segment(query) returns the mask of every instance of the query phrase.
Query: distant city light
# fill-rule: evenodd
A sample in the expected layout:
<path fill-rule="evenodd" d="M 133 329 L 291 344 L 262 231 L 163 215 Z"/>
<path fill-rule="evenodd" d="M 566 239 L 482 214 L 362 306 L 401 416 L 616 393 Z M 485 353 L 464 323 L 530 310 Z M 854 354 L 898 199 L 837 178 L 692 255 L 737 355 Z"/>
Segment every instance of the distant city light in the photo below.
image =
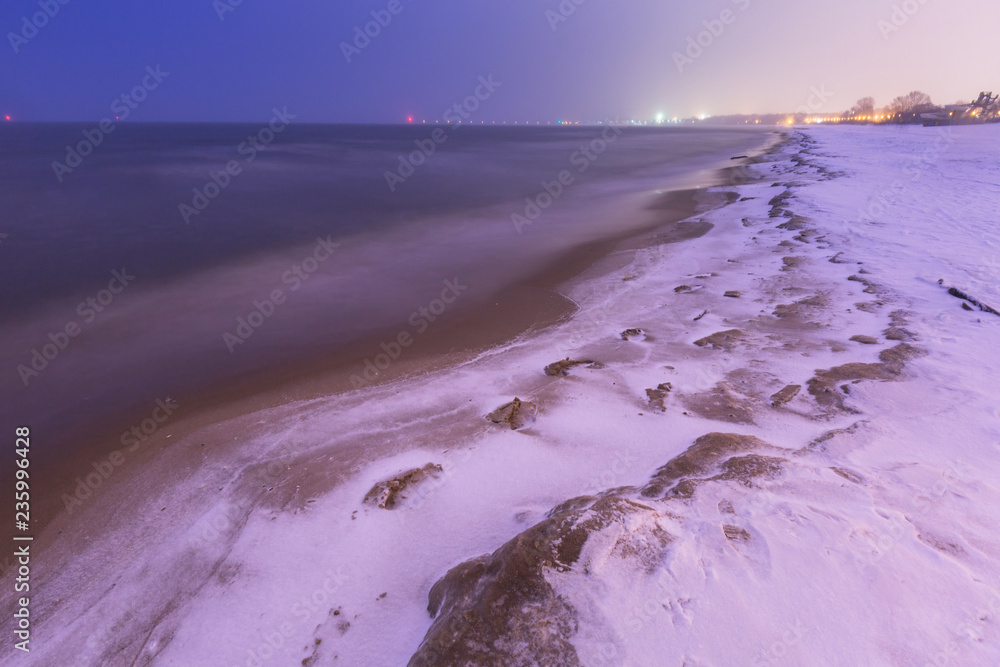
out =
<path fill-rule="evenodd" d="M 413 118 L 412 116 L 408 116 L 407 120 L 410 124 L 411 123 L 413 122 Z"/>
<path fill-rule="evenodd" d="M 656 122 L 660 124 L 664 122 L 665 118 L 665 114 L 661 112 L 656 115 Z"/>
<path fill-rule="evenodd" d="M 11 121 L 11 116 L 9 115 L 5 115 L 5 117 L 4 117 L 6 121 Z"/>

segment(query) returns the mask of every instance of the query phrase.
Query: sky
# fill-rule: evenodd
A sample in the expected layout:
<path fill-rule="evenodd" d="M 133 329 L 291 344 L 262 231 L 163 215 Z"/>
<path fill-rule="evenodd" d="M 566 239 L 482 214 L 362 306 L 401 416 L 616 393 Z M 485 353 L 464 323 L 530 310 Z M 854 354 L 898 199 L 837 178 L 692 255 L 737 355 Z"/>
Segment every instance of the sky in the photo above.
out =
<path fill-rule="evenodd" d="M 995 0 L 807 0 L 312 0 L 276 1 L 254 0 L 4 0 L 0 12 L 0 117 L 38 121 L 96 121 L 111 115 L 115 99 L 146 83 L 153 87 L 137 94 L 127 121 L 259 121 L 270 117 L 274 108 L 286 109 L 300 122 L 396 122 L 443 119 L 446 110 L 480 92 L 472 121 L 597 120 L 797 111 L 832 112 L 847 109 L 861 96 L 874 96 L 879 107 L 910 90 L 921 89 L 941 104 L 972 99 L 983 89 L 1000 88 L 995 69 L 1000 6 Z M 154 79 L 147 75 L 147 66 L 164 74 Z M 482 89 L 480 76 L 495 83 Z"/>

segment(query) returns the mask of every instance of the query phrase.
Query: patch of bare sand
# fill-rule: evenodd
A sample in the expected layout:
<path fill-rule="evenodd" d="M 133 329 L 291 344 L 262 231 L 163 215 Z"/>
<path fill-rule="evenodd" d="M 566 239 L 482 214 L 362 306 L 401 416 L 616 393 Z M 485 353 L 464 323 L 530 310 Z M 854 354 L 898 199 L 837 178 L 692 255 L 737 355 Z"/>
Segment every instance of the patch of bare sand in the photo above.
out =
<path fill-rule="evenodd" d="M 700 347 L 711 347 L 712 349 L 731 350 L 738 346 L 746 337 L 742 330 L 735 329 L 717 332 L 711 335 L 695 341 L 694 344 Z"/>
<path fill-rule="evenodd" d="M 801 389 L 801 385 L 796 385 L 788 385 L 772 395 L 770 398 L 772 407 L 778 407 L 788 403 L 798 395 Z"/>
<path fill-rule="evenodd" d="M 665 403 L 668 396 L 672 389 L 672 385 L 669 383 L 660 383 L 656 389 L 647 389 L 646 392 L 650 409 L 662 412 L 666 411 L 666 407 Z"/>
<path fill-rule="evenodd" d="M 597 367 L 597 363 L 592 360 L 572 360 L 568 357 L 560 361 L 547 365 L 544 370 L 546 375 L 553 376 L 565 376 L 569 375 L 569 369 L 580 365 L 587 365 L 591 368 Z"/>
<path fill-rule="evenodd" d="M 753 424 L 756 404 L 754 400 L 734 390 L 732 386 L 725 382 L 718 382 L 714 388 L 709 391 L 685 395 L 683 401 L 687 409 L 705 418 L 723 422 L 743 424 Z"/>
<path fill-rule="evenodd" d="M 504 425 L 512 430 L 517 430 L 525 427 L 533 423 L 537 419 L 538 408 L 536 404 L 531 402 L 523 401 L 516 397 L 509 403 L 505 404 L 487 416 L 488 420 L 496 424 Z"/>
<path fill-rule="evenodd" d="M 392 510 L 402 504 L 408 498 L 407 493 L 428 479 L 439 477 L 443 470 L 442 466 L 428 462 L 424 467 L 412 469 L 390 479 L 377 483 L 366 495 L 363 502 L 383 509 Z"/>
<path fill-rule="evenodd" d="M 823 294 L 818 294 L 787 304 L 780 304 L 774 308 L 772 315 L 787 324 L 814 327 L 820 324 L 814 320 L 821 310 L 829 306 L 829 298 Z"/>
<path fill-rule="evenodd" d="M 846 411 L 852 411 L 845 406 L 845 393 L 842 383 L 854 383 L 864 380 L 894 380 L 900 376 L 907 361 L 925 355 L 925 351 L 902 342 L 895 347 L 881 351 L 879 357 L 880 363 L 850 363 L 824 370 L 817 371 L 816 375 L 808 381 L 808 391 L 822 408 Z"/>
<path fill-rule="evenodd" d="M 652 478 L 641 491 L 641 495 L 646 498 L 660 496 L 681 481 L 689 481 L 697 476 L 704 475 L 723 461 L 735 455 L 753 451 L 777 452 L 782 451 L 753 436 L 728 433 L 711 433 L 700 437 L 686 451 L 672 459 L 655 473 Z"/>

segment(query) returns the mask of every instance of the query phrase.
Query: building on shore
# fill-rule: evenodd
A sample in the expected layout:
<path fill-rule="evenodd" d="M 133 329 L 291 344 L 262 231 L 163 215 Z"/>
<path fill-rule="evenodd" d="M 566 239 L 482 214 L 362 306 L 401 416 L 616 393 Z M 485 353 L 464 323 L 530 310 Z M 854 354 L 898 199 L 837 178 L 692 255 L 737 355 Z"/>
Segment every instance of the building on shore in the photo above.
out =
<path fill-rule="evenodd" d="M 1000 122 L 1000 95 L 995 95 L 991 92 L 981 92 L 976 101 L 967 105 L 948 105 L 942 108 L 920 114 L 925 126 L 980 124 Z"/>

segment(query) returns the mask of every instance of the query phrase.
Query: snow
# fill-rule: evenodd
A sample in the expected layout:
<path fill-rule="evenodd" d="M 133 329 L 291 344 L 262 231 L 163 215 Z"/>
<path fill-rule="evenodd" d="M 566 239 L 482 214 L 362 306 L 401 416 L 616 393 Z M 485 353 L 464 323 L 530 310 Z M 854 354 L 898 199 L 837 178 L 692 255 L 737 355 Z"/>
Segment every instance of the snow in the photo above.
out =
<path fill-rule="evenodd" d="M 704 482 L 690 500 L 648 500 L 656 515 L 642 514 L 592 535 L 574 569 L 545 577 L 577 611 L 580 630 L 571 640 L 585 665 L 1000 665 L 1000 405 L 1000 316 L 964 310 L 937 280 L 1000 306 L 1000 159 L 1000 127 L 927 128 L 870 127 L 794 130 L 782 152 L 753 167 L 764 180 L 716 188 L 750 198 L 698 216 L 716 227 L 698 240 L 637 250 L 624 268 L 574 283 L 568 293 L 582 308 L 573 320 L 448 369 L 357 392 L 287 406 L 253 416 L 252 436 L 215 463 L 191 467 L 160 495 L 123 512 L 121 526 L 100 539 L 120 543 L 125 557 L 89 545 L 66 574 L 48 573 L 54 589 L 81 586 L 74 603 L 53 609 L 37 626 L 42 657 L 65 655 L 86 636 L 103 638 L 78 656 L 87 665 L 126 627 L 155 631 L 145 649 L 158 665 L 296 664 L 403 665 L 416 650 L 432 621 L 426 610 L 428 591 L 452 566 L 498 548 L 568 498 L 628 485 L 642 487 L 656 470 L 708 432 L 752 434 L 785 451 L 782 475 L 745 484 L 722 480 Z M 882 337 L 893 311 L 904 311 L 922 357 L 910 360 L 899 380 L 851 384 L 845 411 L 821 412 L 805 387 L 815 371 L 853 362 L 876 363 L 880 352 L 897 344 Z M 283 464 L 323 470 L 342 458 L 350 468 L 308 497 L 276 505 L 246 489 L 259 466 L 279 457 Z M 361 504 L 373 484 L 433 461 L 446 470 L 393 512 Z M 687 401 L 725 381 L 753 408 L 752 424 L 699 417 Z M 656 526 L 673 536 L 652 571 L 616 550 L 618 542 L 638 539 Z M 537 422 L 521 431 L 502 430 L 482 417 L 516 396 L 540 405 Z M 793 186 L 786 207 L 818 232 L 803 243 L 769 214 L 774 181 Z M 747 338 L 732 350 L 698 348 L 693 341 L 735 327 Z M 598 359 L 603 368 L 573 367 L 567 377 L 547 378 L 542 368 L 564 357 Z M 827 300 L 793 321 L 776 319 L 774 308 L 819 294 Z M 134 526 L 162 503 L 188 507 L 138 537 Z M 767 395 L 789 383 L 804 390 L 784 408 L 771 408 L 753 392 Z M 667 381 L 673 385 L 662 414 L 650 409 L 644 391 Z M 648 338 L 622 341 L 620 331 L 640 326 Z M 848 278 L 864 268 L 877 293 Z M 848 341 L 855 333 L 879 337 L 878 346 Z M 728 539 L 723 525 L 745 530 L 748 539 Z M 800 266 L 782 271 L 786 256 L 802 257 Z M 681 284 L 704 286 L 690 294 L 673 291 Z M 120 585 L 105 592 L 109 568 Z M 186 583 L 163 574 L 189 574 Z"/>

